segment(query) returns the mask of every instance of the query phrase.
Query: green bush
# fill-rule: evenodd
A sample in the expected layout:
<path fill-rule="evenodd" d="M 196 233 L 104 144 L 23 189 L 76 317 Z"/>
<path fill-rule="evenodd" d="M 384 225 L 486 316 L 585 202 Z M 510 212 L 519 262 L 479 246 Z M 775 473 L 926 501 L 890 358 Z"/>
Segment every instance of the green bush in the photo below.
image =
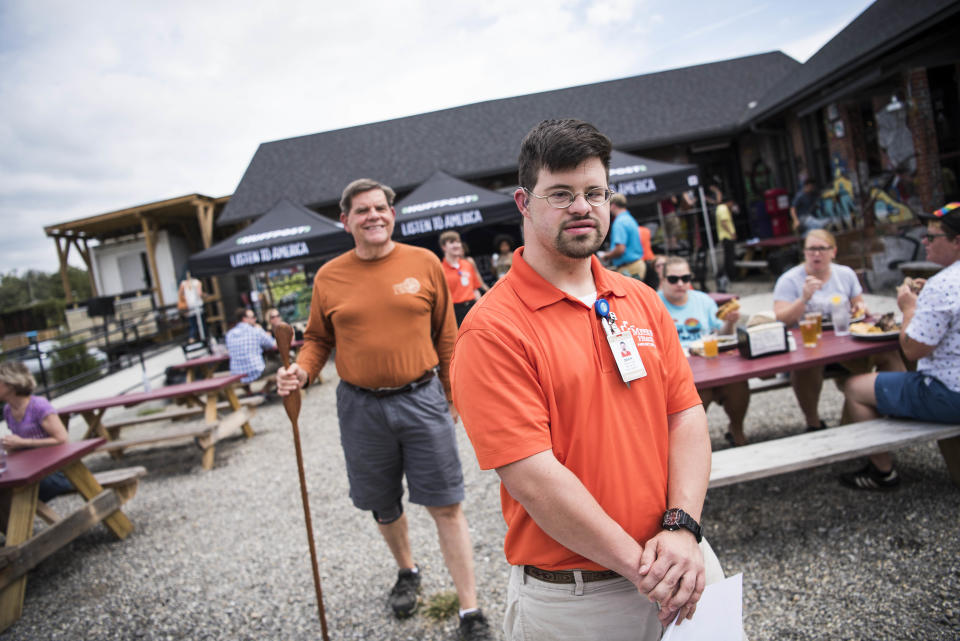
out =
<path fill-rule="evenodd" d="M 58 345 L 56 349 L 51 352 L 51 370 L 50 374 L 54 384 L 84 373 L 89 373 L 93 376 L 99 373 L 99 364 L 95 358 L 88 353 L 84 343 L 76 343 L 65 346 Z"/>

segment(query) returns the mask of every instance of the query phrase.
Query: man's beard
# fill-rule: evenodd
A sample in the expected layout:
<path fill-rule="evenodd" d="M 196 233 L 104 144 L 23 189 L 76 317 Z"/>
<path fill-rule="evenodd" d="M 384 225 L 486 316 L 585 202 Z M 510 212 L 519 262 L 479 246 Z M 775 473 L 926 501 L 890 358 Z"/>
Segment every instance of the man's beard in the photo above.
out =
<path fill-rule="evenodd" d="M 605 235 L 605 231 L 601 231 L 599 227 L 595 227 L 591 233 L 577 236 L 571 236 L 564 234 L 563 229 L 558 233 L 555 242 L 556 249 L 563 255 L 569 258 L 578 259 L 587 258 L 596 252 L 602 245 Z"/>

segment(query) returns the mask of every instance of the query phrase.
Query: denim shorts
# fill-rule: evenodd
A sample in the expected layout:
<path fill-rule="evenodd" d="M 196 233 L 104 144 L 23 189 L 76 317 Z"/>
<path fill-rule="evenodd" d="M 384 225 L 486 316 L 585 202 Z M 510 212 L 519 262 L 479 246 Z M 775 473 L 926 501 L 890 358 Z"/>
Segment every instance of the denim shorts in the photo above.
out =
<path fill-rule="evenodd" d="M 337 409 L 352 501 L 358 509 L 384 511 L 394 507 L 403 495 L 402 480 L 406 477 L 410 502 L 427 506 L 444 506 L 462 502 L 464 498 L 464 482 L 458 453 L 455 430 L 441 382 L 435 376 L 430 382 L 411 391 L 380 398 L 341 381 L 337 389 Z"/>
<path fill-rule="evenodd" d="M 936 422 L 955 423 L 960 415 L 960 393 L 952 391 L 936 378 L 917 372 L 879 372 L 876 377 L 874 390 L 877 402 L 877 408 L 880 413 L 896 417 L 911 418 Z"/>

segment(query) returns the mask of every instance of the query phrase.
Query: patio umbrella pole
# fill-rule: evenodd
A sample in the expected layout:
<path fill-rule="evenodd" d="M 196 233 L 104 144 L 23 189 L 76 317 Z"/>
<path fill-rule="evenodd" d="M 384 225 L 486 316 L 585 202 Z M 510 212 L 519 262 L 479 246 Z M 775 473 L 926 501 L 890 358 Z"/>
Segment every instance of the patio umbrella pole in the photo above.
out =
<path fill-rule="evenodd" d="M 321 625 L 322 637 L 324 641 L 329 641 L 316 551 L 305 476 L 302 451 L 298 425 L 298 419 L 301 407 L 301 395 L 298 391 L 283 398 L 283 403 L 291 424 L 293 433 L 304 514 L 318 608 Z M 281 323 L 274 331 L 277 344 L 284 368 L 290 368 L 290 348 L 293 336 L 293 329 L 287 323 Z"/>

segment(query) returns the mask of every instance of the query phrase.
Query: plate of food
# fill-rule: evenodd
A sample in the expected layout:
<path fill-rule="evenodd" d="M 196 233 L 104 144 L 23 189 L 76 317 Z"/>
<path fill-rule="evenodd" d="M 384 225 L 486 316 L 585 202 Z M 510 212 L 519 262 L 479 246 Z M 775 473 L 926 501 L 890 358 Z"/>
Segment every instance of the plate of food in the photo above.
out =
<path fill-rule="evenodd" d="M 850 325 L 850 332 L 852 337 L 862 340 L 872 340 L 879 341 L 892 339 L 898 337 L 900 333 L 900 325 L 895 319 L 893 313 L 887 313 L 874 322 L 855 322 Z"/>
<path fill-rule="evenodd" d="M 857 324 L 865 320 L 866 315 L 861 312 L 855 317 L 851 318 L 851 327 L 853 324 Z M 822 329 L 833 329 L 832 319 L 827 318 L 822 321 Z"/>

